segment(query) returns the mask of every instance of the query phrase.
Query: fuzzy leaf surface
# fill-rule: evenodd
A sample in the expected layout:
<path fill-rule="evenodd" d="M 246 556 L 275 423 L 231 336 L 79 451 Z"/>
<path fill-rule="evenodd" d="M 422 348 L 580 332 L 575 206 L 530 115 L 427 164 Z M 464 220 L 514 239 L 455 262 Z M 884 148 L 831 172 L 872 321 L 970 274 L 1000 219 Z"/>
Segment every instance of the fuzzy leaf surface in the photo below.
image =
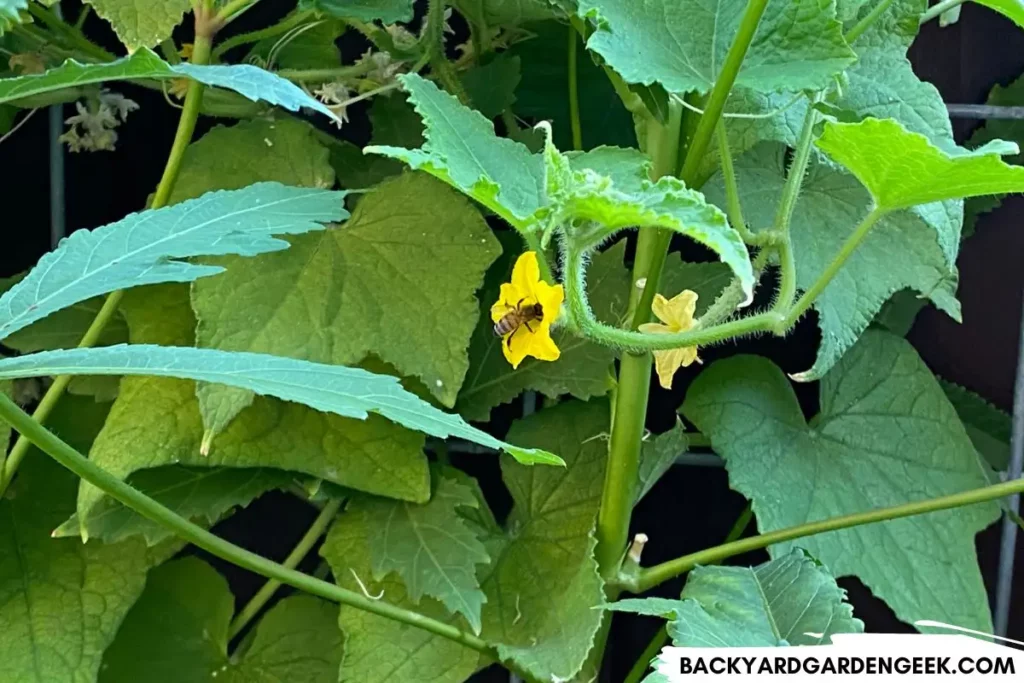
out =
<path fill-rule="evenodd" d="M 726 459 L 731 487 L 750 498 L 762 532 L 808 522 L 961 492 L 989 484 L 971 442 L 940 386 L 907 341 L 883 331 L 869 331 L 821 383 L 821 412 L 808 423 L 784 374 L 767 359 L 743 355 L 713 364 L 690 387 L 682 411 L 711 439 L 714 450 Z M 801 539 L 798 543 L 838 576 L 856 575 L 906 623 L 929 618 L 983 631 L 992 627 L 988 601 L 977 563 L 973 537 L 999 517 L 996 503 L 988 503 L 863 526 Z M 777 558 L 796 544 L 787 542 L 769 548 Z M 789 494 L 794 490 L 803 492 L 798 499 Z"/>
<path fill-rule="evenodd" d="M 1012 428 L 1010 415 L 996 407 L 977 394 L 951 382 L 942 381 L 940 383 L 948 399 L 955 409 L 977 451 L 996 471 L 1006 471 L 1010 458 L 1010 445 Z"/>
<path fill-rule="evenodd" d="M 153 47 L 170 36 L 175 27 L 181 23 L 185 12 L 190 9 L 189 0 L 162 0 L 155 2 L 144 0 L 87 0 L 99 16 L 108 21 L 123 44 L 132 52 L 141 47 Z"/>
<path fill-rule="evenodd" d="M 928 297 L 941 310 L 959 321 L 961 308 L 955 297 L 958 276 L 955 268 L 950 267 L 930 224 L 916 211 L 893 212 L 879 221 L 814 303 L 822 336 L 814 366 L 800 375 L 801 379 L 819 379 L 844 355 L 895 291 L 914 289 Z M 835 257 L 850 234 L 869 211 L 871 197 L 854 177 L 825 163 L 811 163 L 790 227 L 797 269 L 797 287 L 808 289 Z M 745 215 L 752 230 L 770 229 L 785 182 L 784 148 L 765 143 L 735 161 L 737 181 L 742 188 L 741 199 Z M 724 205 L 724 190 L 717 180 L 706 189 L 710 199 Z"/>
<path fill-rule="evenodd" d="M 579 16 L 593 20 L 598 27 L 588 41 L 588 47 L 602 56 L 627 82 L 648 85 L 659 83 L 670 92 L 681 94 L 690 91 L 707 92 L 712 88 L 739 27 L 747 3 L 742 0 L 722 0 L 714 3 L 698 0 L 578 0 Z M 836 18 L 834 0 L 770 0 L 736 79 L 736 85 L 765 93 L 781 90 L 821 89 L 830 83 L 833 77 L 855 61 L 856 56 L 843 39 L 842 26 Z"/>
<path fill-rule="evenodd" d="M 24 279 L 0 297 L 0 340 L 58 310 L 114 290 L 159 282 L 186 282 L 222 272 L 219 267 L 191 263 L 185 259 L 196 256 L 228 254 L 251 255 L 287 248 L 288 243 L 275 236 L 323 229 L 323 222 L 340 219 L 345 213 L 341 205 L 343 194 L 319 189 L 293 188 L 274 183 L 261 183 L 241 190 L 217 192 L 174 206 L 131 214 L 122 220 L 91 231 L 77 230 L 53 251 L 45 255 Z"/>
<path fill-rule="evenodd" d="M 323 104 L 292 83 L 270 72 L 251 65 L 196 65 L 185 63 L 171 66 L 147 47 L 142 47 L 133 54 L 111 62 L 85 64 L 69 59 L 60 66 L 39 74 L 0 79 L 0 104 L 10 101 L 61 89 L 115 80 L 191 78 L 206 85 L 232 90 L 253 101 L 264 101 L 296 112 L 305 106 L 338 121 L 337 116 Z"/>
<path fill-rule="evenodd" d="M 336 624 L 337 607 L 311 596 L 299 595 L 284 598 L 267 612 L 256 627 L 254 638 L 238 652 L 228 655 L 229 627 L 234 609 L 234 600 L 226 580 L 206 563 L 194 557 L 187 557 L 158 567 L 150 575 L 144 592 L 128 614 L 117 637 L 105 655 L 99 683 L 135 683 L 143 680 L 158 683 L 211 680 L 233 683 L 280 683 L 284 681 L 300 681 L 311 683 L 335 683 L 343 649 L 343 637 Z"/>
<path fill-rule="evenodd" d="M 96 680 L 103 652 L 113 639 L 122 620 L 146 583 L 146 572 L 153 561 L 141 539 L 117 544 L 83 543 L 78 539 L 52 539 L 49 533 L 73 512 L 77 478 L 34 447 L 19 470 L 18 476 L 0 504 L 0 621 L 4 636 L 0 640 L 0 680 L 30 683 L 76 683 Z M 65 441 L 84 452 L 109 408 L 88 398 L 67 396 L 58 405 L 48 423 Z"/>
<path fill-rule="evenodd" d="M 816 645 L 828 643 L 834 633 L 863 633 L 864 624 L 852 616 L 852 607 L 844 601 L 846 592 L 836 584 L 835 578 L 802 551 L 796 548 L 756 567 L 698 567 L 691 571 L 679 601 L 660 598 L 622 600 L 609 606 L 615 610 L 667 617 L 669 621 L 667 628 L 673 644 L 678 647 L 762 647 Z"/>
<path fill-rule="evenodd" d="M 381 527 L 370 538 L 374 577 L 378 580 L 393 571 L 402 578 L 410 599 L 418 603 L 424 594 L 441 601 L 452 613 L 462 614 L 477 634 L 481 630 L 481 608 L 486 599 L 480 588 L 475 568 L 490 561 L 487 551 L 471 526 L 459 513 L 459 508 L 476 508 L 479 504 L 470 488 L 441 475 L 429 501 L 423 504 L 397 503 L 382 499 L 363 498 L 352 502 L 346 512 L 365 509 L 365 514 L 382 521 Z"/>

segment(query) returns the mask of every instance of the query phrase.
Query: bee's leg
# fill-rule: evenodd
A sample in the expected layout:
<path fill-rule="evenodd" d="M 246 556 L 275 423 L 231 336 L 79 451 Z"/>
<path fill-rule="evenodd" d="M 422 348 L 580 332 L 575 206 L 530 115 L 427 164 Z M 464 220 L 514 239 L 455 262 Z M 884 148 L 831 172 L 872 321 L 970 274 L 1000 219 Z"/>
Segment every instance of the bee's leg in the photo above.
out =
<path fill-rule="evenodd" d="M 511 332 L 508 336 L 505 341 L 507 347 L 511 352 L 511 343 L 512 339 L 519 330 L 521 328 L 517 327 L 516 329 Z"/>
<path fill-rule="evenodd" d="M 525 322 L 527 323 L 524 323 L 525 327 L 532 333 L 535 333 L 535 329 L 534 331 L 533 328 L 530 327 L 530 323 L 529 322 Z"/>

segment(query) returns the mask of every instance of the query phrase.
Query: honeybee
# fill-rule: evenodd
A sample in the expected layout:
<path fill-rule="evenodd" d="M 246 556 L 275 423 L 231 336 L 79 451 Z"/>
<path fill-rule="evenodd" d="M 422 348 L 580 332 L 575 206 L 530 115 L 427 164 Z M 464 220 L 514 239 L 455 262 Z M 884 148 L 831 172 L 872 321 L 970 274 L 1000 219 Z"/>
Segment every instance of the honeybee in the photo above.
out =
<path fill-rule="evenodd" d="M 543 320 L 543 309 L 540 303 L 525 306 L 521 305 L 524 299 L 520 299 L 515 307 L 509 306 L 508 311 L 493 327 L 495 335 L 500 337 L 509 334 L 506 344 L 510 346 L 512 338 L 520 327 L 526 327 L 531 333 L 535 331 L 530 326 L 531 322 Z"/>

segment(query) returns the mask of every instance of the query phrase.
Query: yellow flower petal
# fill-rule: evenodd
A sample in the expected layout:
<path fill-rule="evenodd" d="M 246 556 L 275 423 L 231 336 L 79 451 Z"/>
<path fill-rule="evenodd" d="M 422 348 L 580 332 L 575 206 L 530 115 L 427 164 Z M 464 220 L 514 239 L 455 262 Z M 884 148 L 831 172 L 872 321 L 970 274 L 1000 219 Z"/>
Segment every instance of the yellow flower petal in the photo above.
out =
<path fill-rule="evenodd" d="M 656 317 L 664 323 L 668 324 L 672 319 L 672 313 L 669 306 L 669 302 L 661 293 L 655 295 L 654 301 L 652 303 L 652 311 Z"/>
<path fill-rule="evenodd" d="M 501 284 L 499 300 L 493 305 L 490 310 L 492 321 L 496 323 L 509 312 L 510 309 L 515 307 L 515 303 L 522 297 L 515 297 L 515 291 L 512 285 L 508 283 Z"/>
<path fill-rule="evenodd" d="M 502 351 L 507 361 L 516 369 L 528 354 L 530 346 L 528 342 L 528 337 L 532 336 L 525 326 L 519 328 L 502 338 Z"/>
<path fill-rule="evenodd" d="M 548 361 L 556 361 L 560 356 L 560 351 L 551 337 L 548 329 L 543 329 L 534 334 L 529 334 L 528 348 L 527 353 L 539 360 Z"/>
<path fill-rule="evenodd" d="M 541 303 L 545 323 L 549 325 L 558 318 L 564 298 L 564 291 L 562 285 L 551 285 L 542 281 L 538 281 L 535 287 L 535 291 L 537 298 L 537 303 Z"/>
<path fill-rule="evenodd" d="M 673 329 L 665 325 L 658 323 L 644 323 L 639 326 L 639 331 L 650 334 L 669 334 L 674 332 Z"/>
<path fill-rule="evenodd" d="M 659 379 L 660 385 L 666 389 L 671 389 L 674 375 L 681 365 L 682 356 L 685 349 L 670 349 L 672 350 L 658 351 L 654 352 L 655 366 Z"/>
<path fill-rule="evenodd" d="M 531 298 L 536 302 L 537 298 L 535 290 L 537 284 L 540 280 L 540 273 L 537 255 L 534 251 L 527 251 L 519 256 L 514 267 L 511 280 L 511 284 L 520 298 L 524 297 Z"/>

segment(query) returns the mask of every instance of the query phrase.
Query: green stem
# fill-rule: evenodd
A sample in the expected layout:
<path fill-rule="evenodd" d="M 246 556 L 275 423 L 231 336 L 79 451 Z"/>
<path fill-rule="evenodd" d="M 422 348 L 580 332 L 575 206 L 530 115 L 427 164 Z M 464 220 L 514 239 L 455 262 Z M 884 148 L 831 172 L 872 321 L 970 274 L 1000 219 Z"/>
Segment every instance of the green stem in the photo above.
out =
<path fill-rule="evenodd" d="M 889 7 L 893 4 L 893 0 L 881 0 L 870 12 L 844 35 L 846 42 L 852 45 L 870 26 L 874 24 Z"/>
<path fill-rule="evenodd" d="M 160 49 L 165 59 L 169 64 L 176 65 L 180 64 L 182 60 L 177 46 L 172 38 L 168 38 L 160 43 Z"/>
<path fill-rule="evenodd" d="M 780 282 L 778 296 L 773 307 L 775 311 L 788 311 L 792 304 L 796 294 L 796 269 L 790 235 L 790 224 L 806 173 L 810 158 L 814 136 L 814 127 L 818 119 L 818 112 L 815 106 L 823 98 L 820 92 L 812 98 L 808 108 L 780 200 L 774 222 L 774 226 L 780 262 Z"/>
<path fill-rule="evenodd" d="M 281 565 L 286 569 L 293 570 L 305 557 L 324 533 L 336 516 L 344 500 L 339 498 L 328 502 L 320 512 L 310 527 Z M 232 622 L 229 629 L 229 639 L 234 639 L 245 627 L 259 612 L 273 596 L 282 584 L 279 580 L 270 578 L 235 617 Z"/>
<path fill-rule="evenodd" d="M 223 5 L 216 15 L 215 20 L 220 27 L 231 21 L 245 11 L 251 8 L 258 0 L 230 0 Z"/>
<path fill-rule="evenodd" d="M 250 571 L 332 601 L 346 605 L 425 630 L 495 658 L 498 654 L 481 639 L 450 625 L 317 579 L 274 562 L 224 540 L 183 518 L 98 466 L 42 426 L 7 397 L 0 393 L 0 417 L 60 464 L 116 500 L 149 519 L 169 529 L 181 538 L 214 555 Z"/>
<path fill-rule="evenodd" d="M 79 31 L 82 31 L 84 25 L 90 14 L 91 10 L 91 5 L 84 4 L 80 11 L 75 23 L 74 28 Z"/>
<path fill-rule="evenodd" d="M 232 49 L 242 45 L 254 43 L 283 34 L 300 25 L 315 15 L 313 9 L 294 13 L 287 16 L 277 24 L 257 30 L 236 35 L 226 39 L 218 45 L 212 54 L 213 61 L 218 61 L 223 54 Z"/>
<path fill-rule="evenodd" d="M 541 237 L 537 234 L 533 232 L 523 235 L 529 249 L 535 252 L 537 256 L 541 279 L 550 284 L 552 284 L 556 282 L 549 264 L 546 253 L 541 243 Z"/>
<path fill-rule="evenodd" d="M 357 78 L 363 76 L 372 69 L 372 64 L 367 61 L 348 66 L 331 68 L 311 69 L 283 69 L 273 72 L 277 75 L 291 81 L 305 83 L 318 83 Z"/>
<path fill-rule="evenodd" d="M 749 230 L 743 216 L 736 177 L 724 119 L 722 119 L 716 129 L 716 135 L 726 198 L 726 212 L 730 223 L 746 243 L 754 245 L 763 243 L 763 236 L 756 235 Z"/>
<path fill-rule="evenodd" d="M 79 30 L 67 24 L 45 7 L 31 1 L 28 5 L 28 9 L 32 16 L 40 21 L 53 31 L 56 37 L 62 41 L 94 58 L 104 61 L 109 61 L 116 59 L 114 55 L 88 40 Z"/>
<path fill-rule="evenodd" d="M 623 683 L 639 683 L 649 668 L 652 660 L 670 640 L 666 626 L 662 626 L 637 660 L 625 679 Z M 725 539 L 724 543 L 730 543 L 740 538 L 753 517 L 752 507 L 749 502 L 744 510 L 736 521 Z"/>
<path fill-rule="evenodd" d="M 469 102 L 468 96 L 446 55 L 445 48 L 444 26 L 445 0 L 430 0 L 427 13 L 428 49 L 430 56 L 431 70 L 449 93 L 455 96 L 465 105 Z"/>
<path fill-rule="evenodd" d="M 920 22 L 922 24 L 938 17 L 945 12 L 958 6 L 963 4 L 968 0 L 944 0 L 930 8 L 924 13 L 921 15 Z"/>
<path fill-rule="evenodd" d="M 193 80 L 187 92 L 175 138 L 160 182 L 156 190 L 150 208 L 159 208 L 166 205 L 178 175 L 185 150 L 191 141 L 202 100 L 203 85 Z M 95 345 L 109 321 L 113 318 L 123 295 L 123 291 L 114 291 L 108 295 L 102 307 L 79 343 L 79 348 L 87 348 Z M 44 423 L 60 399 L 70 382 L 71 376 L 61 375 L 56 378 L 44 395 L 31 417 L 40 424 Z M 0 474 L 0 496 L 7 489 L 22 461 L 29 451 L 30 441 L 21 435 L 17 440 L 3 466 L 3 470 Z M 201 23 L 197 21 L 197 33 L 194 46 L 192 63 L 205 64 L 209 60 L 212 36 L 199 28 Z"/>
<path fill-rule="evenodd" d="M 854 230 L 844 243 L 836 256 L 811 287 L 804 292 L 785 316 L 776 331 L 779 335 L 792 326 L 806 311 L 820 295 L 877 222 L 887 213 L 876 208 L 871 211 Z"/>
<path fill-rule="evenodd" d="M 583 150 L 580 116 L 577 69 L 578 65 L 578 45 L 579 39 L 575 28 L 570 24 L 568 28 L 568 92 L 572 138 L 574 150 Z"/>
<path fill-rule="evenodd" d="M 863 525 L 956 508 L 991 501 L 1024 492 L 1024 479 L 1018 479 L 956 494 L 813 522 L 775 531 L 728 543 L 685 556 L 641 570 L 636 577 L 631 577 L 623 587 L 628 590 L 639 593 L 650 589 L 665 581 L 680 575 L 699 565 L 715 564 L 728 558 L 775 544 L 819 534 Z"/>

